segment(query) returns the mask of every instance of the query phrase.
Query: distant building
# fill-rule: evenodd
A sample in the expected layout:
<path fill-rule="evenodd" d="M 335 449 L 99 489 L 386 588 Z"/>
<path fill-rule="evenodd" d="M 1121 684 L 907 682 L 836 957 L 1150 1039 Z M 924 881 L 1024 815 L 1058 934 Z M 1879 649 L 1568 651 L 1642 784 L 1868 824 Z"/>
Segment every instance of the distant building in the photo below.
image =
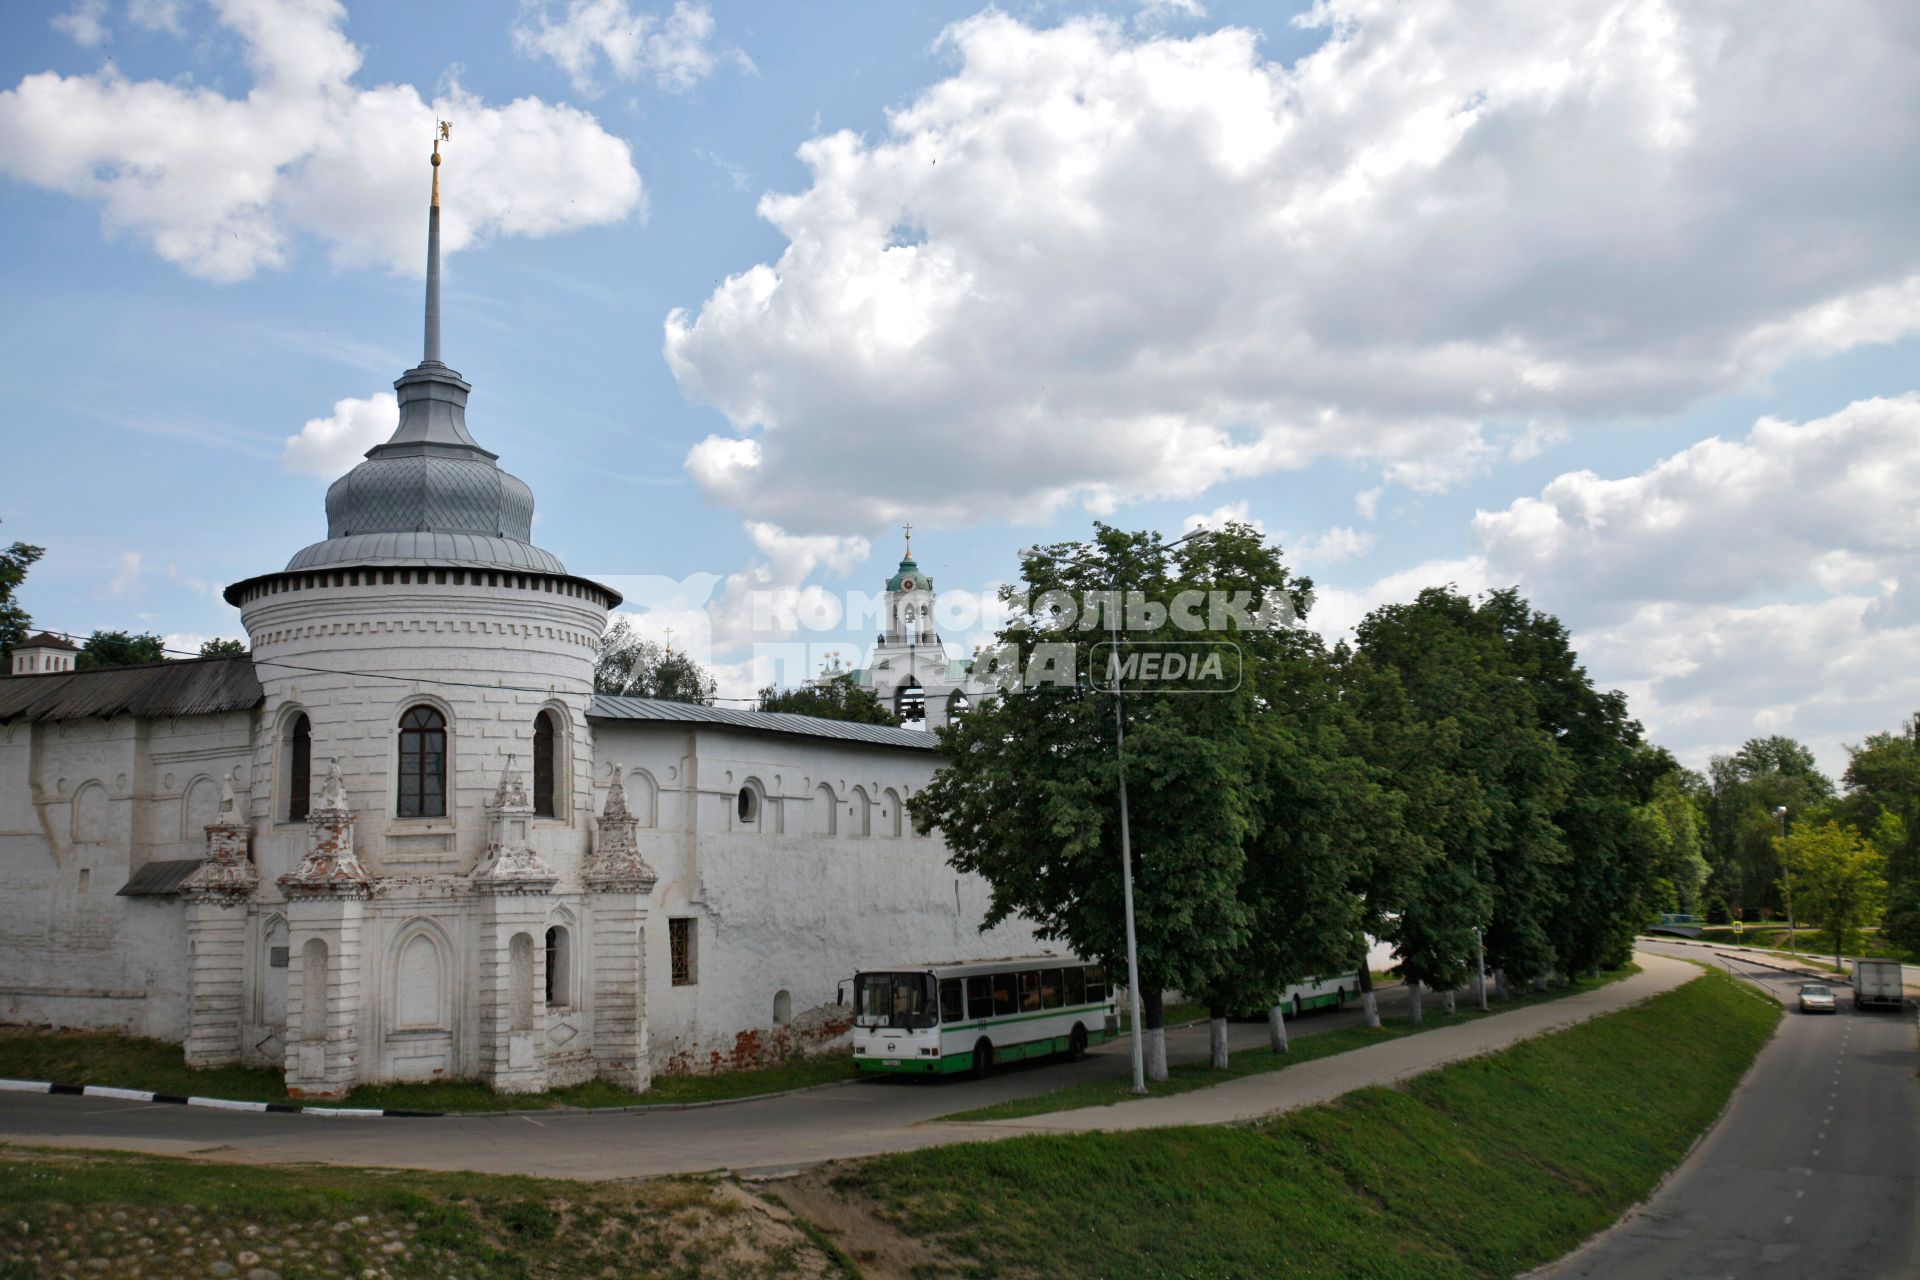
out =
<path fill-rule="evenodd" d="M 42 632 L 27 639 L 12 649 L 10 675 L 41 674 L 73 670 L 78 647 L 61 637 Z"/>
<path fill-rule="evenodd" d="M 904 556 L 894 574 L 887 580 L 883 598 L 886 622 L 864 667 L 849 670 L 829 669 L 821 678 L 847 677 L 857 686 L 868 688 L 907 726 L 934 730 L 965 714 L 982 693 L 972 682 L 973 659 L 950 657 L 937 630 L 933 614 L 937 598 L 933 581 L 913 560 L 910 525 Z"/>
<path fill-rule="evenodd" d="M 643 1089 L 656 1071 L 703 1071 L 832 1041 L 848 1024 L 836 987 L 861 964 L 1030 952 L 1031 930 L 1013 923 L 982 934 L 987 885 L 950 869 L 941 838 L 916 835 L 903 807 L 938 767 L 930 733 L 594 694 L 595 647 L 620 596 L 530 542 L 534 495 L 468 432 L 468 383 L 440 360 L 437 166 L 430 219 L 424 359 L 396 382 L 401 416 L 395 433 L 327 491 L 327 535 L 275 570 L 228 587 L 252 642 L 248 655 L 74 672 L 66 642 L 38 636 L 14 655 L 39 664 L 0 681 L 0 1018 L 125 1030 L 182 1041 L 191 1064 L 275 1063 L 301 1095 L 338 1096 L 359 1083 L 473 1077 L 504 1091 L 536 1091 L 596 1077 Z M 951 664 L 927 642 L 932 591 L 907 560 L 892 583 L 905 664 L 875 669 L 944 693 Z"/>

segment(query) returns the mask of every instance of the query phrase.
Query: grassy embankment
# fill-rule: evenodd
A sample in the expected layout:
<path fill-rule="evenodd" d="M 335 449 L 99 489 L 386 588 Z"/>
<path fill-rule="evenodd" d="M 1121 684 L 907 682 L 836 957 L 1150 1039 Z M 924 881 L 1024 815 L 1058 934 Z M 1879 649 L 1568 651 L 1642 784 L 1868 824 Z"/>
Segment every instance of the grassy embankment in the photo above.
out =
<path fill-rule="evenodd" d="M 588 1184 L 528 1178 L 324 1168 L 256 1168 L 114 1154 L 99 1155 L 0 1148 L 0 1199 L 7 1207 L 0 1233 L 0 1278 L 25 1277 L 104 1270 L 120 1276 L 246 1275 L 257 1267 L 290 1280 L 431 1276 L 551 1277 L 724 1275 L 748 1280 L 849 1275 L 833 1246 L 822 1243 L 810 1227 L 728 1183 L 697 1179 Z"/>
<path fill-rule="evenodd" d="M 1162 1097 L 1207 1087 L 1245 1076 L 1262 1074 L 1462 1022 L 1498 1016 L 1504 1011 L 1538 1004 L 1597 989 L 1639 971 L 1632 963 L 1620 969 L 1606 972 L 1596 979 L 1574 979 L 1567 987 L 1536 991 L 1514 990 L 1512 1000 L 1503 1004 L 1489 991 L 1489 1011 L 1483 1014 L 1464 999 L 1458 1001 L 1456 1014 L 1446 1015 L 1432 992 L 1426 996 L 1424 1021 L 1416 1027 L 1402 1016 L 1384 1020 L 1380 1028 L 1350 1027 L 1298 1035 L 1300 1024 L 1290 1020 L 1289 1052 L 1278 1056 L 1264 1046 L 1231 1053 L 1227 1070 L 1215 1070 L 1202 1061 L 1170 1066 L 1167 1081 L 1149 1083 L 1147 1097 Z M 999 1120 L 1134 1101 L 1130 1079 L 1108 1079 L 1070 1086 L 1046 1093 L 947 1115 L 944 1119 L 962 1121 Z"/>
<path fill-rule="evenodd" d="M 1264 1276 L 1436 1280 L 1443 1277 L 1507 1277 L 1559 1256 L 1643 1197 L 1713 1121 L 1780 1017 L 1779 1006 L 1722 974 L 1712 973 L 1636 1007 L 1419 1077 L 1400 1088 L 1364 1088 L 1339 1100 L 1256 1125 L 1018 1138 L 875 1158 L 833 1171 L 824 1189 L 850 1214 L 864 1214 L 923 1254 L 919 1276 Z"/>
<path fill-rule="evenodd" d="M 290 1102 L 280 1072 L 265 1068 L 229 1067 L 201 1070 L 187 1067 L 178 1044 L 105 1032 L 54 1031 L 0 1027 L 0 1077 L 70 1084 L 89 1084 L 245 1101 Z M 457 1081 L 360 1087 L 343 1100 L 323 1105 L 433 1111 L 486 1111 L 580 1107 L 642 1106 L 726 1100 L 853 1078 L 850 1056 L 840 1053 L 791 1060 L 777 1065 L 702 1076 L 657 1077 L 649 1091 L 639 1094 L 599 1080 L 539 1095 L 501 1095 L 478 1083 Z"/>

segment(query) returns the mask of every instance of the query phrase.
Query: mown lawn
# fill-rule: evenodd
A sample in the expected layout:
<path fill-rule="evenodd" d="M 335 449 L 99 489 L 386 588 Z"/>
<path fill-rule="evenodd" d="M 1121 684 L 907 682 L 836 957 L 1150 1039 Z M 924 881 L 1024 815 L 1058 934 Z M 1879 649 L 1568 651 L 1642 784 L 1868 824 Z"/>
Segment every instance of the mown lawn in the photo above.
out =
<path fill-rule="evenodd" d="M 846 1275 L 839 1259 L 816 1243 L 810 1230 L 773 1212 L 732 1185 L 700 1179 L 673 1179 L 634 1184 L 586 1184 L 527 1178 L 362 1169 L 245 1167 L 116 1154 L 84 1154 L 0 1147 L 0 1202 L 8 1206 L 0 1230 L 0 1278 L 100 1271 L 153 1276 L 246 1275 L 257 1267 L 290 1280 L 383 1276 L 587 1277 L 728 1275 L 748 1280 Z"/>
<path fill-rule="evenodd" d="M 1170 1066 L 1166 1082 L 1149 1082 L 1147 1097 L 1162 1097 L 1194 1090 L 1250 1075 L 1262 1074 L 1399 1038 L 1597 989 L 1640 971 L 1631 963 L 1620 969 L 1606 972 L 1596 979 L 1575 979 L 1567 987 L 1525 992 L 1515 989 L 1512 1000 L 1503 1004 L 1489 991 L 1489 1011 L 1483 1014 L 1464 999 L 1458 1002 L 1456 1014 L 1445 1015 L 1437 998 L 1427 994 L 1424 1021 L 1417 1026 L 1400 1017 L 1385 1020 L 1380 1028 L 1351 1027 L 1298 1035 L 1298 1024 L 1290 1020 L 1289 1052 L 1278 1056 L 1263 1046 L 1231 1053 L 1227 1070 L 1215 1070 L 1203 1062 Z M 1086 1082 L 1045 1093 L 948 1115 L 943 1119 L 959 1121 L 998 1120 L 1133 1101 L 1130 1078 Z"/>
<path fill-rule="evenodd" d="M 945 1147 L 858 1162 L 835 1175 L 832 1185 L 918 1240 L 930 1242 L 951 1265 L 930 1274 L 1027 1277 L 1076 1272 L 1114 1277 L 1292 1277 L 1406 1280 L 1507 1277 L 1559 1256 L 1644 1197 L 1715 1118 L 1781 1015 L 1776 1003 L 1711 970 L 1697 980 L 1636 1007 L 1419 1077 L 1402 1088 L 1372 1088 L 1259 1125 L 1037 1137 Z"/>
<path fill-rule="evenodd" d="M 91 1084 L 244 1101 L 290 1102 L 280 1072 L 265 1068 L 229 1067 L 201 1070 L 187 1067 L 178 1044 L 106 1032 L 62 1031 L 0 1027 L 0 1077 L 70 1084 Z M 704 1076 L 657 1077 L 649 1091 L 639 1094 L 598 1080 L 537 1095 L 499 1095 L 480 1083 L 455 1081 L 358 1087 L 345 1100 L 317 1105 L 435 1111 L 485 1111 L 582 1107 L 642 1106 L 725 1100 L 850 1079 L 856 1074 L 849 1054 L 838 1053 L 794 1059 L 777 1065 Z"/>

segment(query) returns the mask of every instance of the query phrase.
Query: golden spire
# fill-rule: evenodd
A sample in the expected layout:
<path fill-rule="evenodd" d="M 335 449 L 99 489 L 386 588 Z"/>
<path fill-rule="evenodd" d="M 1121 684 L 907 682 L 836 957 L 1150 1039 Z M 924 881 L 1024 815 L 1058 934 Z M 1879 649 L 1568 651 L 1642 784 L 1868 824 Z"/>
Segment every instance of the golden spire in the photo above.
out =
<path fill-rule="evenodd" d="M 431 203 L 436 209 L 439 205 L 438 169 L 442 162 L 438 146 L 442 140 L 450 140 L 451 123 L 446 121 L 438 121 L 431 161 L 433 168 L 432 197 Z"/>
<path fill-rule="evenodd" d="M 911 548 L 911 540 L 912 526 L 910 522 L 903 525 L 905 540 L 905 558 L 911 559 L 912 555 Z"/>

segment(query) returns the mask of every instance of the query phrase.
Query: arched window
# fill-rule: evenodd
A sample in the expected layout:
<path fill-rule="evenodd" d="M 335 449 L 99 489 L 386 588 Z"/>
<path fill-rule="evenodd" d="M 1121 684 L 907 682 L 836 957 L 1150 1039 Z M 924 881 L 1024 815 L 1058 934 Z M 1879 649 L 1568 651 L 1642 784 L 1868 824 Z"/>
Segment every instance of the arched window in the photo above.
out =
<path fill-rule="evenodd" d="M 970 700 L 965 692 L 957 690 L 948 697 L 948 719 L 950 723 L 956 724 L 964 718 L 971 708 Z"/>
<path fill-rule="evenodd" d="M 546 964 L 546 981 L 545 1002 L 550 1007 L 563 1007 L 571 1005 L 571 964 L 569 931 L 563 926 L 553 926 L 548 929 L 545 936 Z"/>
<path fill-rule="evenodd" d="M 289 762 L 287 820 L 291 822 L 305 821 L 309 816 L 311 796 L 311 729 L 309 717 L 303 713 L 295 718 L 289 730 L 288 745 Z"/>
<path fill-rule="evenodd" d="M 536 716 L 533 755 L 533 806 L 537 816 L 552 817 L 556 815 L 555 798 L 555 754 L 556 744 L 555 715 L 549 710 L 543 710 Z"/>
<path fill-rule="evenodd" d="M 408 710 L 400 721 L 398 812 L 399 817 L 444 817 L 446 812 L 445 787 L 445 717 L 432 706 L 420 705 Z"/>
<path fill-rule="evenodd" d="M 784 1027 L 791 1024 L 792 1018 L 790 993 L 783 989 L 776 992 L 773 1008 L 773 1026 L 778 1027 Z"/>
<path fill-rule="evenodd" d="M 750 778 L 738 791 L 735 805 L 736 829 L 748 831 L 759 830 L 763 811 L 763 799 L 758 781 Z"/>

